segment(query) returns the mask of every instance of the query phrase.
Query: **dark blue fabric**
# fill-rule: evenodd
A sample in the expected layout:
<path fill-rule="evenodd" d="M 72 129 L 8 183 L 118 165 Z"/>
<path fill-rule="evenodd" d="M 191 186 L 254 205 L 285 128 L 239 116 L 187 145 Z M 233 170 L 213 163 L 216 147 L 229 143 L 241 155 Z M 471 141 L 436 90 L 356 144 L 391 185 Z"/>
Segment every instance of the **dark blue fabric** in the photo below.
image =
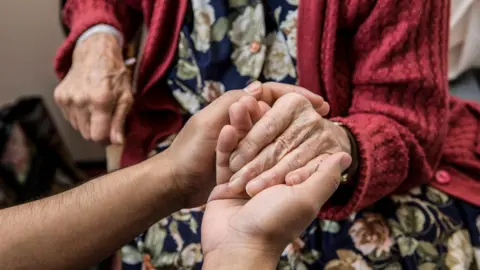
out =
<path fill-rule="evenodd" d="M 429 186 L 423 186 L 412 190 L 407 194 L 387 197 L 379 201 L 371 207 L 351 216 L 350 219 L 339 222 L 320 220 L 314 220 L 304 234 L 287 248 L 279 264 L 280 269 L 436 269 L 456 267 L 463 269 L 472 258 L 472 245 L 479 247 L 480 208 L 451 197 Z M 208 5 L 202 17 L 192 9 L 192 17 L 186 18 L 186 23 L 182 29 L 184 44 L 183 49 L 179 48 L 177 63 L 168 71 L 168 81 L 173 92 L 180 91 L 179 103 L 185 108 L 186 118 L 208 104 L 210 97 L 216 97 L 225 91 L 232 89 L 242 89 L 254 80 L 267 81 L 268 72 L 262 71 L 257 78 L 242 75 L 232 59 L 236 46 L 226 33 L 221 40 L 210 42 L 208 51 L 200 51 L 195 48 L 193 23 L 197 19 L 208 18 Z M 167 268 L 174 269 L 201 269 L 202 258 L 199 248 L 201 222 L 203 214 L 200 209 L 178 213 L 159 222 L 146 233 L 136 238 L 123 252 L 132 258 L 133 264 L 123 262 L 124 269 L 141 270 L 141 264 L 137 259 L 144 254 L 149 254 L 152 258 L 151 262 L 159 269 Z M 227 18 L 230 22 L 243 11 L 245 7 L 230 7 L 228 2 L 243 2 L 253 7 L 263 3 L 265 35 L 259 38 L 259 43 L 265 45 L 267 36 L 272 33 L 281 34 L 285 43 L 291 33 L 280 26 L 296 11 L 295 0 L 238 1 L 212 0 L 208 3 L 213 8 L 215 20 L 209 27 L 213 28 L 220 18 Z M 296 84 L 296 73 L 291 73 L 277 81 L 289 84 Z M 290 60 L 282 58 L 285 63 L 296 65 L 296 60 L 290 51 Z M 168 148 L 169 142 L 160 143 L 156 153 Z M 153 246 L 149 239 L 157 239 Z"/>

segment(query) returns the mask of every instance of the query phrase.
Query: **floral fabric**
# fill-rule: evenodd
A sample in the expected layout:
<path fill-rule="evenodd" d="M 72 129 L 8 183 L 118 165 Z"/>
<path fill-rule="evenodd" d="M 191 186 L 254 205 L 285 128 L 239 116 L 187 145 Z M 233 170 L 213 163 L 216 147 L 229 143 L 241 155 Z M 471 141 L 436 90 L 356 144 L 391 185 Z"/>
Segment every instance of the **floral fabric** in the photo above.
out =
<path fill-rule="evenodd" d="M 449 196 L 429 186 L 423 186 L 411 190 L 408 194 L 391 196 L 341 222 L 322 220 L 314 220 L 301 237 L 286 247 L 277 269 L 432 269 L 468 269 L 474 265 L 474 247 L 480 247 L 480 209 Z M 185 111 L 186 117 L 195 113 L 229 89 L 242 89 L 254 80 L 279 82 L 293 84 L 297 83 L 296 64 L 297 14 L 298 0 L 192 0 L 192 15 L 186 17 L 180 36 L 177 63 L 171 68 L 167 79 L 173 94 Z M 145 261 L 159 269 L 201 269 L 203 259 L 200 243 L 200 232 L 203 208 L 181 211 L 163 219 L 122 249 L 123 269 L 140 269 Z M 173 140 L 174 135 L 159 144 L 153 155 L 167 148 Z"/>
<path fill-rule="evenodd" d="M 291 84 L 296 84 L 297 76 L 295 68 L 296 64 L 296 49 L 297 1 L 291 0 L 272 0 L 268 1 L 252 0 L 192 0 L 192 16 L 185 19 L 186 22 L 181 31 L 178 49 L 178 60 L 168 73 L 168 83 L 174 96 L 187 113 L 193 114 L 228 90 L 235 89 L 242 89 L 251 82 L 256 80 L 265 81 L 274 81 Z"/>
<path fill-rule="evenodd" d="M 422 186 L 411 190 L 408 194 L 395 195 L 380 201 L 373 206 L 358 213 L 351 215 L 349 219 L 340 222 L 317 219 L 307 228 L 301 237 L 287 246 L 278 265 L 278 269 L 328 269 L 332 270 L 355 269 L 420 269 L 424 270 L 435 269 L 476 269 L 474 251 L 479 252 L 480 244 L 480 209 L 466 203 L 450 197 L 446 194 L 429 186 Z M 150 263 L 158 269 L 201 269 L 203 258 L 200 245 L 201 222 L 203 215 L 203 208 L 181 211 L 161 220 L 128 246 L 122 249 L 124 269 L 140 269 L 146 254 Z"/>

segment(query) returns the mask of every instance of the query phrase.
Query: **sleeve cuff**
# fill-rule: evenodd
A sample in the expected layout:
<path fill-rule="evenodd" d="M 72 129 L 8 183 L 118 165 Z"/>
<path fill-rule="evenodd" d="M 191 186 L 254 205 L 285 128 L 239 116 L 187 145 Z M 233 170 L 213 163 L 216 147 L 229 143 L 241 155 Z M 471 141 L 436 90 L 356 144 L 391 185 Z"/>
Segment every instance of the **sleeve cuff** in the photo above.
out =
<path fill-rule="evenodd" d="M 108 25 L 116 29 L 122 29 L 122 24 L 118 21 L 115 8 L 109 3 L 105 1 L 87 0 L 80 1 L 73 1 L 67 4 L 66 8 L 63 10 L 65 21 L 71 30 L 69 34 L 58 50 L 56 55 L 54 64 L 57 75 L 59 78 L 63 78 L 67 73 L 72 63 L 72 55 L 77 41 L 80 37 L 86 31 L 95 25 L 104 24 Z"/>
<path fill-rule="evenodd" d="M 358 148 L 358 171 L 350 184 L 341 185 L 334 195 L 325 205 L 322 209 L 319 214 L 321 218 L 333 220 L 341 220 L 346 218 L 352 214 L 370 205 L 389 194 L 400 186 L 407 176 L 409 169 L 409 157 L 407 148 L 400 134 L 397 129 L 398 124 L 385 116 L 369 114 L 357 114 L 346 117 L 341 117 L 330 120 L 342 123 L 355 137 Z"/>
<path fill-rule="evenodd" d="M 99 24 L 90 28 L 83 33 L 78 39 L 76 43 L 77 44 L 81 43 L 82 42 L 89 37 L 95 34 L 100 33 L 108 33 L 114 35 L 120 47 L 123 47 L 124 43 L 124 38 L 121 32 L 114 27 L 106 24 Z"/>

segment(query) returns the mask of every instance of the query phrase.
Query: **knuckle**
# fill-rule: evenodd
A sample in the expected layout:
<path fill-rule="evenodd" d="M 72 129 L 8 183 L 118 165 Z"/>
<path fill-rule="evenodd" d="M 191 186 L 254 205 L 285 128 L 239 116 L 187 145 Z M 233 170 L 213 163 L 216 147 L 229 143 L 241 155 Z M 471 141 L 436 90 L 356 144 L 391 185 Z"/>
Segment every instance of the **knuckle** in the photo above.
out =
<path fill-rule="evenodd" d="M 53 100 L 54 98 L 55 102 L 59 103 L 57 102 L 60 101 L 62 95 L 60 86 L 57 86 L 53 92 Z"/>
<path fill-rule="evenodd" d="M 124 96 L 123 101 L 125 104 L 129 105 L 133 104 L 134 100 L 134 99 L 132 94 L 128 94 Z"/>
<path fill-rule="evenodd" d="M 96 107 L 103 108 L 109 106 L 113 101 L 113 94 L 109 91 L 105 90 L 101 90 L 103 91 L 100 91 L 94 95 L 91 96 L 91 103 Z"/>
<path fill-rule="evenodd" d="M 322 123 L 322 119 L 323 119 L 321 115 L 320 115 L 316 112 L 313 110 L 309 110 L 308 115 L 307 113 L 307 118 L 312 122 L 316 124 L 320 124 Z"/>
<path fill-rule="evenodd" d="M 277 138 L 274 143 L 274 154 L 278 161 L 289 151 L 290 147 L 290 143 L 282 136 L 282 137 Z"/>
<path fill-rule="evenodd" d="M 280 184 L 280 181 L 285 177 L 278 171 L 273 169 L 269 172 L 268 177 L 266 180 L 268 186 L 273 186 L 277 184 Z"/>
<path fill-rule="evenodd" d="M 306 98 L 302 95 L 298 93 L 293 92 L 286 95 L 290 101 L 296 105 L 301 105 L 310 103 L 309 102 L 307 98 Z"/>
<path fill-rule="evenodd" d="M 263 122 L 264 136 L 264 137 L 269 138 L 274 137 L 277 135 L 278 125 L 277 120 L 275 117 L 271 116 L 267 115 L 269 116 L 265 116 L 265 121 Z"/>
<path fill-rule="evenodd" d="M 55 92 L 54 95 L 54 99 L 55 103 L 59 105 L 63 105 L 64 103 L 64 101 L 61 95 Z"/>
<path fill-rule="evenodd" d="M 242 155 L 247 157 L 251 157 L 252 156 L 258 151 L 255 150 L 259 148 L 259 145 L 253 140 L 249 137 L 245 137 L 245 139 L 240 142 L 238 148 L 241 149 L 242 149 Z"/>
<path fill-rule="evenodd" d="M 87 104 L 89 100 L 89 98 L 87 96 L 83 95 L 77 95 L 72 98 L 73 103 L 77 106 L 83 106 Z"/>
<path fill-rule="evenodd" d="M 66 104 L 68 100 L 67 99 L 66 95 L 64 95 L 62 89 L 58 87 L 57 87 L 54 92 L 54 94 L 53 96 L 55 101 L 58 105 L 62 105 Z"/>
<path fill-rule="evenodd" d="M 334 133 L 329 129 L 324 129 L 321 134 L 320 139 L 320 140 L 326 144 L 331 145 L 335 144 L 335 140 Z"/>
<path fill-rule="evenodd" d="M 243 172 L 245 177 L 250 180 L 258 176 L 259 175 L 259 171 L 255 165 L 253 165 L 245 168 Z"/>
<path fill-rule="evenodd" d="M 301 166 L 305 165 L 307 161 L 306 160 L 305 155 L 304 155 L 301 153 L 295 153 L 293 157 L 288 164 L 289 168 L 290 171 L 294 170 L 300 167 Z"/>

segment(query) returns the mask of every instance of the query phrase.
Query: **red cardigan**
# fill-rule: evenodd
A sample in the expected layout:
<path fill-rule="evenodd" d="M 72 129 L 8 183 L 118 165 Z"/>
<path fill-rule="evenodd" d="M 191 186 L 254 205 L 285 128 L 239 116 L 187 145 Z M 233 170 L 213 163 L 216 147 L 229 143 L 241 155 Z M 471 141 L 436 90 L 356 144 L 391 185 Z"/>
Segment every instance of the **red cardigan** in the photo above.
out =
<path fill-rule="evenodd" d="M 338 1 L 316 0 L 302 0 L 299 6 L 298 33 L 298 69 L 300 85 L 326 98 L 331 106 L 331 117 L 345 124 L 357 138 L 361 158 L 359 170 L 353 187 L 340 193 L 345 195 L 324 207 L 319 216 L 329 219 L 344 219 L 350 214 L 372 204 L 384 196 L 430 182 L 441 190 L 480 206 L 480 109 L 478 105 L 449 98 L 447 76 L 447 56 L 449 7 L 448 0 L 426 0 L 422 1 L 400 0 L 346 0 Z M 162 0 L 69 0 L 64 10 L 64 20 L 71 28 L 71 33 L 58 51 L 55 66 L 61 79 L 68 71 L 75 42 L 84 31 L 95 24 L 106 23 L 120 29 L 128 38 L 141 21 L 141 15 L 150 30 L 139 69 L 138 90 L 135 104 L 127 120 L 127 138 L 122 164 L 126 166 L 144 159 L 157 140 L 182 128 L 179 109 L 164 81 L 165 72 L 174 59 L 179 33 L 189 0 L 166 1 Z"/>

